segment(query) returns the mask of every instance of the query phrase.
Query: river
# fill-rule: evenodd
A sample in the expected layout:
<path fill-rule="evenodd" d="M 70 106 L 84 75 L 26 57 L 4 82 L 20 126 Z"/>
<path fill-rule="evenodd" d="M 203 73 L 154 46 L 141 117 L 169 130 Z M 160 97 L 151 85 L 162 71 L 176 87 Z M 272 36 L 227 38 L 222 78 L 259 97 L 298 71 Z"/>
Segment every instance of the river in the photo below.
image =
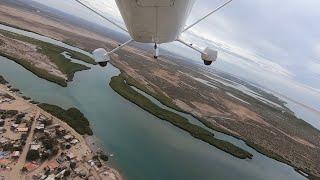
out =
<path fill-rule="evenodd" d="M 14 87 L 20 89 L 24 95 L 28 96 L 37 101 L 53 104 L 66 108 L 74 106 L 81 110 L 90 121 L 93 130 L 107 152 L 114 154 L 110 162 L 114 166 L 119 169 L 120 173 L 127 179 L 131 180 L 142 179 L 157 179 L 161 180 L 168 179 L 199 179 L 203 180 L 210 179 L 305 179 L 301 175 L 294 171 L 292 167 L 269 158 L 259 153 L 247 146 L 241 141 L 221 133 L 216 133 L 217 137 L 231 142 L 247 150 L 254 155 L 252 160 L 242 160 L 234 157 L 206 143 L 192 137 L 187 133 L 173 126 L 169 123 L 157 118 L 121 97 L 109 87 L 108 83 L 111 77 L 119 74 L 119 70 L 111 65 L 106 68 L 85 64 L 92 68 L 86 71 L 82 71 L 75 74 L 74 80 L 68 84 L 68 87 L 62 87 L 55 84 L 39 78 L 19 65 L 5 58 L 0 56 L 0 74 L 4 76 Z M 0 29 L 4 29 L 31 37 L 78 51 L 83 51 L 55 40 L 32 33 L 0 25 Z M 186 117 L 193 122 L 201 125 L 201 123 L 191 117 Z"/>

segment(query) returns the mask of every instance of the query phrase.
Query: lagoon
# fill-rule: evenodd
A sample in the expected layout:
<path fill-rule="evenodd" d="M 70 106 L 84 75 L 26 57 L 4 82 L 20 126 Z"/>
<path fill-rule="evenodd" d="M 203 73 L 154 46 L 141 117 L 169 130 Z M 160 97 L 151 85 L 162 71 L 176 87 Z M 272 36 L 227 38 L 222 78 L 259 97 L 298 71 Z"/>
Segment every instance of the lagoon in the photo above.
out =
<path fill-rule="evenodd" d="M 86 71 L 77 72 L 73 81 L 68 84 L 68 87 L 63 87 L 39 78 L 19 65 L 3 57 L 0 57 L 0 74 L 9 81 L 12 86 L 21 90 L 25 96 L 29 96 L 36 101 L 57 105 L 64 108 L 75 107 L 82 111 L 90 121 L 95 136 L 99 138 L 101 144 L 107 152 L 114 154 L 110 163 L 120 171 L 126 179 L 191 179 L 209 179 L 304 179 L 304 177 L 294 171 L 292 167 L 269 158 L 259 153 L 247 146 L 241 141 L 221 133 L 214 133 L 220 138 L 231 142 L 240 147 L 244 148 L 254 155 L 252 160 L 244 160 L 236 158 L 206 143 L 192 137 L 187 133 L 173 126 L 169 123 L 163 121 L 144 111 L 135 105 L 124 99 L 111 89 L 108 84 L 111 77 L 118 75 L 121 71 L 109 64 L 107 68 L 86 64 L 92 68 Z M 19 30 L 18 33 L 42 40 L 46 41 L 46 37 Z M 194 123 L 202 124 L 193 119 Z M 49 40 L 55 44 L 55 40 Z M 79 49 L 72 47 L 79 51 Z"/>

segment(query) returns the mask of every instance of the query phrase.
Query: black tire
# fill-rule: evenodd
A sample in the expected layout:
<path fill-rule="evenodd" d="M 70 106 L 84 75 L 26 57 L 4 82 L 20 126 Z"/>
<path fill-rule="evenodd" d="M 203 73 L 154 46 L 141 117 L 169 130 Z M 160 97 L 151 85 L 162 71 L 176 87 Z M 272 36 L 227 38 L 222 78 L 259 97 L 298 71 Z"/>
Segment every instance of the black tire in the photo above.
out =
<path fill-rule="evenodd" d="M 213 61 L 208 61 L 204 60 L 204 64 L 208 66 L 212 64 Z"/>
<path fill-rule="evenodd" d="M 105 62 L 98 62 L 98 64 L 102 67 L 106 67 L 108 63 L 108 61 L 103 61 Z"/>

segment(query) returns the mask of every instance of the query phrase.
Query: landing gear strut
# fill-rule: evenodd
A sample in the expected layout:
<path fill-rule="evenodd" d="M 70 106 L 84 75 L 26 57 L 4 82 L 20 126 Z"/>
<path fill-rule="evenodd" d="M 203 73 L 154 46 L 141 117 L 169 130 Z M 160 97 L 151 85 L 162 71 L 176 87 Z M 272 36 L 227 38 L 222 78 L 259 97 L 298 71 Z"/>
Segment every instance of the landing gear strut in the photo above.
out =
<path fill-rule="evenodd" d="M 157 59 L 159 55 L 159 49 L 157 43 L 155 43 L 154 46 L 154 59 Z"/>

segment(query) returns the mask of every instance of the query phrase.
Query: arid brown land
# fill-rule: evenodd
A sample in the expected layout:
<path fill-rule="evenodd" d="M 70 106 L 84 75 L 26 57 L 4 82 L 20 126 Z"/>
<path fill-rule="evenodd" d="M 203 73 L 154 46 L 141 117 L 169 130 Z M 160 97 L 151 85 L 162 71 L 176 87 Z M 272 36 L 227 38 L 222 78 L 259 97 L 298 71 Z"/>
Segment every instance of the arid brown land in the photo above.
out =
<path fill-rule="evenodd" d="M 267 103 L 246 94 L 239 90 L 225 84 L 228 80 L 222 77 L 224 73 L 209 74 L 198 67 L 186 63 L 182 60 L 163 56 L 157 60 L 153 59 L 151 53 L 137 48 L 133 46 L 129 46 L 118 52 L 117 55 L 113 55 L 112 62 L 118 68 L 129 77 L 133 78 L 137 83 L 137 87 L 145 91 L 158 99 L 167 105 L 189 113 L 198 118 L 209 127 L 242 139 L 248 144 L 260 152 L 280 161 L 288 164 L 311 175 L 320 177 L 320 132 L 316 129 L 302 120 L 297 118 L 290 110 L 285 107 L 282 101 L 267 93 L 263 93 L 265 97 L 273 100 L 278 106 Z M 109 48 L 118 46 L 118 42 L 111 37 L 106 37 L 100 34 L 90 31 L 89 26 L 87 29 L 78 27 L 72 24 L 63 22 L 48 15 L 44 17 L 35 12 L 31 12 L 13 7 L 2 5 L 0 7 L 0 22 L 38 33 L 62 41 L 67 42 L 79 47 L 90 51 L 96 48 L 101 47 Z M 200 82 L 199 79 L 206 80 L 210 85 Z M 230 93 L 238 98 L 233 97 L 226 93 Z"/>

